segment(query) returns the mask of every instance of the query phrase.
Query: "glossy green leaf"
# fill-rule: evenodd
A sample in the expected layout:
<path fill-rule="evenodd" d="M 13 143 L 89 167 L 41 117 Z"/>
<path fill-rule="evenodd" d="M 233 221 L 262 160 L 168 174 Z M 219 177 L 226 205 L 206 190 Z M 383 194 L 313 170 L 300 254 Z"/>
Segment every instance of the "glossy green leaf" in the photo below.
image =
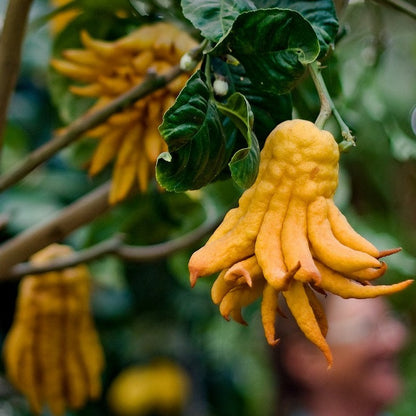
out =
<path fill-rule="evenodd" d="M 217 55 L 231 54 L 242 64 L 249 78 L 256 87 L 274 94 L 282 94 L 290 91 L 305 72 L 305 65 L 314 61 L 319 55 L 319 42 L 314 30 L 308 21 L 302 17 L 300 13 L 285 9 L 269 9 L 245 12 L 238 16 L 227 35 L 218 43 L 211 53 Z"/>
<path fill-rule="evenodd" d="M 254 124 L 253 129 L 261 147 L 269 134 L 274 127 L 281 122 L 291 118 L 292 116 L 292 101 L 291 94 L 274 94 L 268 91 L 256 88 L 248 77 L 242 65 L 230 65 L 219 59 L 213 59 L 213 70 L 217 73 L 223 76 L 229 85 L 230 95 L 236 92 L 241 93 L 249 101 L 254 117 Z"/>
<path fill-rule="evenodd" d="M 211 41 L 216 42 L 226 33 L 232 25 L 234 21 L 241 12 L 256 9 L 253 1 L 249 0 L 182 0 L 182 7 L 185 17 L 189 19 L 195 28 L 199 29 L 204 37 Z"/>
<path fill-rule="evenodd" d="M 233 145 L 230 146 L 222 123 L 222 119 L 213 99 L 209 88 L 205 81 L 205 76 L 198 70 L 190 79 L 178 97 L 174 105 L 165 113 L 162 125 L 158 128 L 167 143 L 169 151 L 161 154 L 158 159 L 156 167 L 156 178 L 161 185 L 168 190 L 178 192 L 193 189 L 198 189 L 215 179 L 227 165 Z"/>
<path fill-rule="evenodd" d="M 253 114 L 248 100 L 241 93 L 234 93 L 228 100 L 226 104 L 217 104 L 218 109 L 231 120 L 241 133 L 247 142 L 247 147 L 239 149 L 233 156 L 229 164 L 230 169 L 233 180 L 242 188 L 248 188 L 254 181 L 258 173 L 259 157 L 260 150 L 257 139 L 252 130 L 253 122 Z"/>
<path fill-rule="evenodd" d="M 256 2 L 257 8 L 285 8 L 297 11 L 312 24 L 318 38 L 320 46 L 320 57 L 326 54 L 328 50 L 333 44 L 338 31 L 338 21 L 333 0 L 260 0 Z"/>

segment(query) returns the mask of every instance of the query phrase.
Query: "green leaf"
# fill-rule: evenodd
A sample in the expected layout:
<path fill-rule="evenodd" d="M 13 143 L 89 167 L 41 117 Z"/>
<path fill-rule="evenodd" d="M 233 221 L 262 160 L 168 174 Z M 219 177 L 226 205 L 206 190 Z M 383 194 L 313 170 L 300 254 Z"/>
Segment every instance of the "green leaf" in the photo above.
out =
<path fill-rule="evenodd" d="M 241 12 L 256 9 L 254 3 L 250 0 L 182 0 L 182 7 L 185 17 L 190 20 L 194 27 L 200 30 L 202 35 L 209 40 L 216 42 L 228 31 L 236 18 Z"/>
<path fill-rule="evenodd" d="M 253 128 L 261 148 L 269 133 L 274 127 L 281 122 L 292 118 L 292 101 L 291 94 L 274 94 L 267 91 L 256 88 L 248 77 L 242 65 L 229 65 L 220 59 L 216 58 L 212 59 L 214 73 L 222 74 L 229 85 L 230 94 L 236 92 L 240 92 L 249 101 L 254 117 L 254 124 Z"/>
<path fill-rule="evenodd" d="M 161 154 L 157 160 L 156 171 L 156 178 L 163 187 L 170 191 L 180 192 L 191 189 L 198 189 L 214 180 L 227 165 L 234 144 L 226 134 L 221 118 L 211 94 L 210 90 L 201 71 L 197 71 L 189 80 L 172 107 L 165 113 L 162 124 L 159 128 L 161 134 L 167 142 L 169 151 Z"/>
<path fill-rule="evenodd" d="M 215 55 L 222 55 L 231 54 L 238 59 L 245 69 L 247 75 L 256 87 L 274 94 L 282 94 L 290 91 L 305 72 L 305 66 L 315 60 L 319 54 L 319 42 L 314 30 L 308 21 L 302 17 L 300 13 L 285 9 L 269 9 L 245 12 L 239 15 L 226 36 L 210 52 Z"/>
<path fill-rule="evenodd" d="M 320 47 L 320 57 L 324 56 L 333 44 L 339 28 L 336 12 L 333 0 L 260 0 L 256 2 L 257 8 L 285 8 L 297 11 L 310 22 L 315 31 L 319 41 Z"/>
<path fill-rule="evenodd" d="M 248 101 L 241 93 L 234 93 L 228 100 L 226 104 L 217 104 L 218 109 L 225 115 L 230 118 L 234 124 L 243 135 L 247 143 L 247 147 L 238 150 L 233 156 L 229 165 L 233 180 L 242 188 L 247 188 L 255 181 L 258 171 L 260 150 L 257 139 L 252 130 L 253 120 L 253 114 Z"/>

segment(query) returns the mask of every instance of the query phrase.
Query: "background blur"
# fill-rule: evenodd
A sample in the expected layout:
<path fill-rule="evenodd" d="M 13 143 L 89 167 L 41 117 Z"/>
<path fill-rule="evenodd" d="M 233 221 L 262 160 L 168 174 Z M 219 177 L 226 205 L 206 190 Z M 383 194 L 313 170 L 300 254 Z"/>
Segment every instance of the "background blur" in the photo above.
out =
<path fill-rule="evenodd" d="M 243 311 L 248 327 L 224 320 L 210 300 L 211 278 L 202 279 L 190 290 L 186 261 L 199 245 L 180 252 L 163 261 L 139 264 L 122 263 L 115 257 L 106 257 L 89 264 L 94 277 L 93 310 L 107 358 L 102 399 L 71 415 L 117 415 L 117 403 L 129 401 L 128 389 L 143 380 L 140 371 L 125 382 L 126 387 L 109 394 L 110 387 L 118 375 L 131 366 L 146 366 L 160 359 L 172 378 L 157 387 L 160 392 L 174 392 L 179 402 L 182 396 L 187 403 L 183 411 L 154 409 L 145 415 L 252 416 L 268 416 L 274 398 L 275 382 L 270 365 L 270 349 L 265 342 L 257 303 Z M 402 252 L 388 259 L 389 271 L 379 283 L 389 283 L 416 277 L 416 21 L 402 12 L 371 2 L 353 1 L 340 17 L 343 30 L 324 75 L 338 109 L 357 137 L 357 147 L 342 156 L 340 184 L 336 198 L 338 205 L 356 229 L 380 248 L 403 247 Z M 230 181 L 213 184 L 200 192 L 185 194 L 163 194 L 153 191 L 126 201 L 88 226 L 74 232 L 66 242 L 77 249 L 85 248 L 118 232 L 126 233 L 130 244 L 155 244 L 182 234 L 198 225 L 205 218 L 202 203 L 212 202 L 219 216 L 236 203 L 239 192 Z M 32 150 L 50 138 L 53 130 L 62 125 L 50 95 L 49 62 L 52 40 L 50 25 L 30 26 L 25 46 L 20 78 L 10 107 L 2 165 L 3 172 Z M 82 168 L 86 150 L 81 146 L 72 146 L 33 173 L 20 184 L 0 195 L 0 213 L 9 217 L 8 227 L 0 231 L 1 242 L 42 220 L 95 187 L 103 178 L 91 179 Z M 391 410 L 393 415 L 406 416 L 416 413 L 416 356 L 415 351 L 416 285 L 390 298 L 394 307 L 411 328 L 411 340 L 400 360 L 406 388 L 404 396 Z M 294 93 L 295 115 L 313 121 L 319 111 L 319 102 L 310 79 L 305 79 Z M 0 344 L 11 324 L 17 287 L 17 282 L 0 282 Z M 8 384 L 4 378 L 0 378 L 0 416 L 29 415 L 26 403 Z M 51 5 L 45 0 L 34 0 L 31 21 L 51 10 Z M 0 0 L 0 25 L 8 2 Z M 326 126 L 338 134 L 335 123 Z M 103 16 L 100 25 L 110 24 Z"/>

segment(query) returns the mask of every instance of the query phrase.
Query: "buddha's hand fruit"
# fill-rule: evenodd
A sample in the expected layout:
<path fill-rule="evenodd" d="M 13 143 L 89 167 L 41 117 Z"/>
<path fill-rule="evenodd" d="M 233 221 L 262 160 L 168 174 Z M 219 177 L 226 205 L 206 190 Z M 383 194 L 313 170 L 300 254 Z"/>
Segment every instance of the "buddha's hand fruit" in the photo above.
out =
<path fill-rule="evenodd" d="M 51 65 L 57 71 L 79 83 L 70 87 L 70 91 L 79 96 L 96 98 L 97 100 L 90 110 L 98 109 L 134 86 L 139 84 L 151 73 L 162 74 L 180 62 L 182 56 L 196 46 L 196 42 L 185 32 L 166 22 L 144 25 L 124 37 L 111 41 L 105 41 L 94 39 L 85 31 L 81 33 L 81 39 L 84 49 L 65 49 L 62 54 L 63 59 L 52 59 Z M 94 175 L 101 171 L 114 159 L 113 181 L 109 199 L 112 204 L 125 198 L 136 185 L 144 193 L 154 175 L 155 163 L 159 154 L 167 149 L 167 145 L 159 133 L 158 127 L 166 110 L 172 106 L 179 92 L 185 84 L 190 75 L 183 73 L 168 85 L 141 99 L 131 106 L 109 117 L 106 122 L 87 132 L 87 136 L 100 140 L 89 164 L 89 174 Z"/>
<path fill-rule="evenodd" d="M 27 398 L 34 413 L 40 414 L 44 405 L 48 406 L 51 413 L 56 416 L 64 414 L 66 408 L 75 409 L 82 407 L 88 399 L 98 398 L 101 392 L 101 374 L 104 363 L 104 354 L 90 314 L 90 276 L 86 265 L 79 265 L 64 270 L 49 272 L 39 275 L 28 275 L 23 278 L 20 284 L 14 321 L 5 341 L 3 350 L 6 372 L 13 385 Z M 31 261 L 34 265 L 45 265 L 53 259 L 68 256 L 72 251 L 68 246 L 53 244 L 32 256 Z"/>
<path fill-rule="evenodd" d="M 324 312 L 312 288 L 320 292 L 328 291 L 344 297 L 370 297 L 394 293 L 407 287 L 413 280 L 387 286 L 373 286 L 369 283 L 384 274 L 388 266 L 379 259 L 398 250 L 381 251 L 354 230 L 335 205 L 333 199 L 338 183 L 339 148 L 330 132 L 318 129 L 312 122 L 297 119 L 283 122 L 270 133 L 261 152 L 259 172 L 255 183 L 241 195 L 238 207 L 228 212 L 223 221 L 205 245 L 193 254 L 189 262 L 190 280 L 193 287 L 198 277 L 221 272 L 213 288 L 213 300 L 220 305 L 220 311 L 242 323 L 241 308 L 262 295 L 262 318 L 267 340 L 271 344 L 276 344 L 274 325 L 281 293 L 299 326 L 306 336 L 322 350 L 330 365 L 332 361 L 331 351 L 326 341 L 326 321 Z M 230 278 L 230 271 L 238 268 L 240 274 Z"/>

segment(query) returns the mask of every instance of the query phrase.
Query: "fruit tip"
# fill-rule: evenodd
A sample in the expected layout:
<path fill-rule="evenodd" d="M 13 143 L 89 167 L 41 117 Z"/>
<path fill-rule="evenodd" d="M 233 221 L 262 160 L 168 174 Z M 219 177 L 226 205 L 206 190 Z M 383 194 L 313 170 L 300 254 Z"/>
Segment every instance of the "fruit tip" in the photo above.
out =
<path fill-rule="evenodd" d="M 221 313 L 222 316 L 226 321 L 230 321 L 231 319 L 229 315 L 225 313 Z"/>
<path fill-rule="evenodd" d="M 402 249 L 401 247 L 397 247 L 397 248 L 388 249 L 379 251 L 378 259 L 379 258 L 380 258 L 392 255 L 393 254 L 400 252 Z"/>
<path fill-rule="evenodd" d="M 333 362 L 333 358 L 332 354 L 330 350 L 324 352 L 324 354 L 328 364 L 327 366 L 327 370 L 331 370 L 332 368 Z"/>
<path fill-rule="evenodd" d="M 271 347 L 276 347 L 280 342 L 280 338 L 276 338 L 278 339 L 274 339 L 269 341 L 268 342 Z"/>
<path fill-rule="evenodd" d="M 191 288 L 194 288 L 195 285 L 197 280 L 198 276 L 196 272 L 190 272 L 190 284 Z"/>

